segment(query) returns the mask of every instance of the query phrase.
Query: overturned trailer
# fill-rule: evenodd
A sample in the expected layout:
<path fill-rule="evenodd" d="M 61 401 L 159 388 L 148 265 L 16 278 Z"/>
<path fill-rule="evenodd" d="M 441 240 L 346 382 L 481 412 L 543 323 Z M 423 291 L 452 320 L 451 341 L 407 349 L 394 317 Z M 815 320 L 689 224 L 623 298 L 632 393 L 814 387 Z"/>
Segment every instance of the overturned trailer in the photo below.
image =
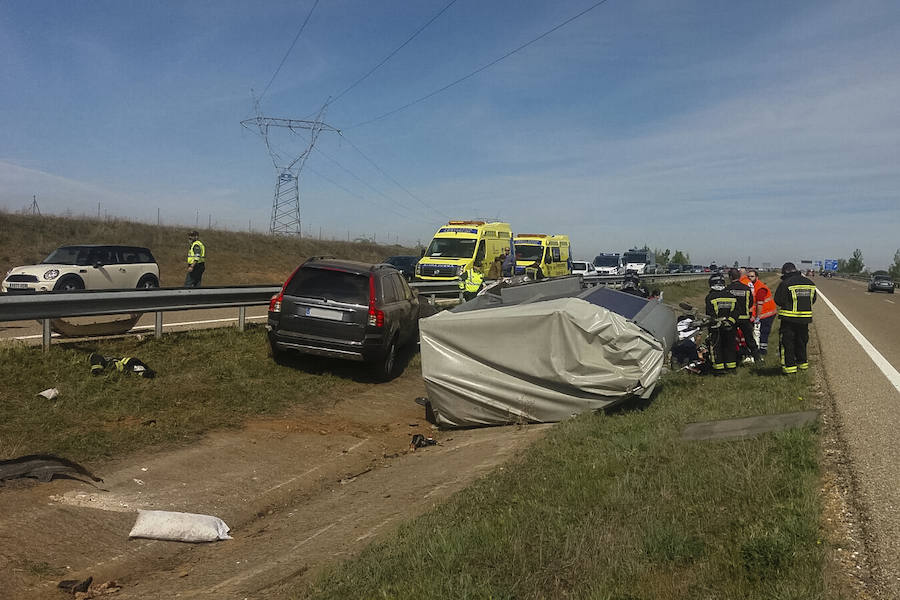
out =
<path fill-rule="evenodd" d="M 420 321 L 422 369 L 431 410 L 438 426 L 459 427 L 527 422 L 556 422 L 582 412 L 604 408 L 634 397 L 648 398 L 656 385 L 675 335 L 675 314 L 662 303 L 602 287 L 583 290 L 580 278 L 570 277 L 498 289 L 457 307 Z"/>

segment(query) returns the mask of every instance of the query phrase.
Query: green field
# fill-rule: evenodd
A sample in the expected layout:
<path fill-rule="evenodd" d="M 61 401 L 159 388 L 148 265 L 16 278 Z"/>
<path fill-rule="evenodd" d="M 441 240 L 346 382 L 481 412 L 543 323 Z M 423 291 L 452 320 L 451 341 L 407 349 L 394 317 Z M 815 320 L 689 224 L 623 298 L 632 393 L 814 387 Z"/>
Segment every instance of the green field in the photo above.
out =
<path fill-rule="evenodd" d="M 402 527 L 391 539 L 366 549 L 357 559 L 333 568 L 311 586 L 294 590 L 298 598 L 591 598 L 614 600 L 661 599 L 804 599 L 841 597 L 824 573 L 828 543 L 822 529 L 820 434 L 818 425 L 730 441 L 681 441 L 682 427 L 692 422 L 806 410 L 816 407 L 810 393 L 812 372 L 793 378 L 780 377 L 777 356 L 769 355 L 765 366 L 740 368 L 737 374 L 717 378 L 670 372 L 651 402 L 606 414 L 587 414 L 556 426 L 545 439 L 503 470 L 489 474 L 439 508 Z M 703 281 L 668 290 L 666 298 L 700 303 Z"/>

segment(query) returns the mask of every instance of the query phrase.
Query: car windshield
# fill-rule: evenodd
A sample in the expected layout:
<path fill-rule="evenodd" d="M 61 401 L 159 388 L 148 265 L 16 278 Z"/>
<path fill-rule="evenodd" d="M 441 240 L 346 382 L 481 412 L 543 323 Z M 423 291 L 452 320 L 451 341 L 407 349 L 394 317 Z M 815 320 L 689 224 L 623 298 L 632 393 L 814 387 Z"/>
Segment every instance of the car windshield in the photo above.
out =
<path fill-rule="evenodd" d="M 648 262 L 648 258 L 646 253 L 625 253 L 623 258 L 625 263 L 644 263 Z"/>
<path fill-rule="evenodd" d="M 369 276 L 328 269 L 310 268 L 301 268 L 291 280 L 285 290 L 285 294 L 310 298 L 317 298 L 362 305 L 368 304 L 369 294 Z"/>
<path fill-rule="evenodd" d="M 540 245 L 530 245 L 519 243 L 515 243 L 516 261 L 540 261 L 543 254 L 543 247 Z"/>
<path fill-rule="evenodd" d="M 873 278 L 877 281 L 891 281 L 891 278 L 888 276 L 881 275 L 877 275 Z"/>
<path fill-rule="evenodd" d="M 56 264 L 85 266 L 89 265 L 88 260 L 89 248 L 83 247 L 74 246 L 70 247 L 61 247 L 52 252 L 48 257 L 43 260 L 41 264 Z"/>
<path fill-rule="evenodd" d="M 426 251 L 425 256 L 437 258 L 471 258 L 474 256 L 477 239 L 453 238 L 434 238 Z"/>
<path fill-rule="evenodd" d="M 594 260 L 593 264 L 598 267 L 619 267 L 619 256 L 597 256 Z"/>

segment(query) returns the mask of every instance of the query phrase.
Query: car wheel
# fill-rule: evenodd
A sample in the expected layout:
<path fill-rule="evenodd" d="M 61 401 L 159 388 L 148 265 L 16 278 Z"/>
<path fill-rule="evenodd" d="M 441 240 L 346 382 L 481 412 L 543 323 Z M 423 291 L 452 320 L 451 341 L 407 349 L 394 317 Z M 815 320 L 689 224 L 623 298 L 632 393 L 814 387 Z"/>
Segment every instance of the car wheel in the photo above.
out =
<path fill-rule="evenodd" d="M 84 281 L 79 277 L 75 275 L 70 275 L 62 278 L 54 287 L 54 291 L 73 291 L 85 289 Z"/>
<path fill-rule="evenodd" d="M 137 288 L 149 289 L 152 288 L 159 288 L 159 282 L 155 276 L 149 274 L 141 277 L 137 285 Z"/>
<path fill-rule="evenodd" d="M 374 368 L 375 376 L 381 381 L 389 381 L 397 375 L 398 358 L 397 337 L 391 340 L 382 358 L 376 364 Z"/>

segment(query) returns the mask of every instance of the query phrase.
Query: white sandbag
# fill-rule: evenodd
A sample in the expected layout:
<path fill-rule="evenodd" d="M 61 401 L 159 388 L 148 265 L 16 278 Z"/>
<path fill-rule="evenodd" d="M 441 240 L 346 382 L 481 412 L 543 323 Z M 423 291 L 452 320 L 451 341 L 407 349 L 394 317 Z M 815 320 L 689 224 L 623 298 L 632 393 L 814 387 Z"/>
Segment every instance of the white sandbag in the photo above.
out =
<path fill-rule="evenodd" d="M 227 534 L 230 530 L 223 520 L 217 517 L 207 515 L 177 512 L 148 510 L 139 510 L 137 519 L 129 535 L 130 539 L 135 537 L 174 541 L 193 542 L 208 542 L 233 538 Z"/>

